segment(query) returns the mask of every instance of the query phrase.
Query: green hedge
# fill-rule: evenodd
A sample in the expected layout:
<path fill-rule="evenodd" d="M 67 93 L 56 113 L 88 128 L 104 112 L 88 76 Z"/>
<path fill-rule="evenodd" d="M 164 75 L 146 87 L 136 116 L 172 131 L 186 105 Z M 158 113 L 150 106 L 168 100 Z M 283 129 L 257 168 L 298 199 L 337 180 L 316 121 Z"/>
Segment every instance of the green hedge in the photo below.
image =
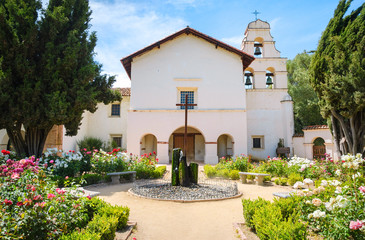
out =
<path fill-rule="evenodd" d="M 114 240 L 115 236 L 115 234 L 118 224 L 118 217 L 116 216 L 110 216 L 98 214 L 94 216 L 93 220 L 88 223 L 87 227 L 87 231 L 100 234 L 101 238 L 99 239 L 104 240 Z"/>
<path fill-rule="evenodd" d="M 256 200 L 242 200 L 243 208 L 243 214 L 245 219 L 246 225 L 256 232 L 258 236 L 261 240 L 270 239 L 306 239 L 307 234 L 306 230 L 307 226 L 303 222 L 299 221 L 299 214 L 296 209 L 298 206 L 300 200 L 297 196 L 285 199 L 275 199 L 273 204 L 269 201 L 259 198 Z"/>
<path fill-rule="evenodd" d="M 91 232 L 88 231 L 84 229 L 80 230 L 82 231 L 75 231 L 70 234 L 61 236 L 59 239 L 60 240 L 99 240 L 101 239 L 101 235 L 99 233 Z"/>

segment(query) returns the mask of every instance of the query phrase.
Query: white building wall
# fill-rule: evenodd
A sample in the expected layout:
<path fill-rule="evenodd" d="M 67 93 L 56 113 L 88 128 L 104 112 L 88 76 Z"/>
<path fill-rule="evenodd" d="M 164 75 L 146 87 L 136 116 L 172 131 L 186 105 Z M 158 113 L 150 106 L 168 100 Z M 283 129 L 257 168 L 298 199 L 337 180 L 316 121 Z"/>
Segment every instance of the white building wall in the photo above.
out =
<path fill-rule="evenodd" d="M 246 100 L 245 91 L 242 83 L 243 75 L 242 62 L 240 57 L 194 36 L 184 34 L 171 41 L 163 44 L 158 48 L 133 59 L 132 66 L 132 76 L 131 87 L 132 91 L 131 102 L 131 109 L 128 114 L 128 152 L 139 153 L 141 137 L 147 133 L 157 136 L 157 149 L 158 157 L 161 163 L 168 163 L 171 152 L 171 134 L 177 129 L 184 126 L 184 111 L 175 105 L 180 102 L 180 90 L 190 90 L 195 91 L 195 102 L 198 106 L 188 112 L 188 125 L 200 131 L 205 141 L 204 159 L 206 163 L 218 163 L 217 148 L 217 139 L 222 134 L 228 134 L 234 137 L 235 145 L 235 154 L 247 153 Z"/>

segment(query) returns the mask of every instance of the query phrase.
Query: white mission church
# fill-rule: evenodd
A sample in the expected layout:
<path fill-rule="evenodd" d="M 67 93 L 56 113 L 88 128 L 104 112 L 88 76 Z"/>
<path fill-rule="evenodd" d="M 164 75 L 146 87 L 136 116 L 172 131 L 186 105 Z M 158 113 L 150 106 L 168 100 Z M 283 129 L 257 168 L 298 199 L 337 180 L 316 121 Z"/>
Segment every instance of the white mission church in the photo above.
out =
<path fill-rule="evenodd" d="M 160 163 L 169 163 L 173 148 L 183 147 L 184 119 L 184 107 L 176 105 L 185 102 L 185 95 L 188 95 L 188 103 L 195 103 L 188 109 L 188 128 L 187 155 L 188 159 L 216 165 L 220 157 L 243 154 L 250 155 L 255 159 L 265 159 L 268 155 L 275 156 L 279 140 L 283 138 L 285 147 L 289 147 L 292 155 L 294 151 L 293 147 L 294 133 L 293 102 L 288 94 L 287 83 L 286 58 L 282 58 L 270 33 L 270 25 L 266 22 L 257 20 L 248 24 L 240 50 L 204 34 L 192 28 L 187 27 L 122 59 L 122 64 L 131 80 L 131 88 L 122 88 L 123 101 L 106 105 L 98 103 L 98 110 L 93 114 L 86 112 L 77 136 L 73 137 L 64 136 L 64 129 L 58 127 L 55 131 L 59 142 L 52 145 L 67 150 L 77 149 L 76 142 L 87 136 L 100 138 L 105 141 L 114 141 L 130 153 L 141 154 L 156 151 Z M 303 142 L 299 142 L 297 151 L 305 154 Z"/>

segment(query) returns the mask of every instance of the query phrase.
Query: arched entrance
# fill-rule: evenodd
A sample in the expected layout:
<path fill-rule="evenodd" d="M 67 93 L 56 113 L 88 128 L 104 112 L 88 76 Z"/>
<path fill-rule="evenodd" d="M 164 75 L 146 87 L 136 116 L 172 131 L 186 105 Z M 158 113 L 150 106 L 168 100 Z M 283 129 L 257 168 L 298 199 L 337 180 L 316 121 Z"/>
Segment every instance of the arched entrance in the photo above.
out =
<path fill-rule="evenodd" d="M 188 127 L 187 130 L 188 135 L 187 136 L 187 161 L 194 162 L 204 162 L 205 156 L 205 139 L 201 132 L 198 130 L 192 127 Z M 172 159 L 172 152 L 173 148 L 179 148 L 183 149 L 184 141 L 184 132 L 185 128 L 183 127 L 179 127 L 181 128 L 176 129 L 171 135 L 169 139 L 169 156 L 170 162 Z"/>
<path fill-rule="evenodd" d="M 318 159 L 325 158 L 326 148 L 324 143 L 325 143 L 324 139 L 320 137 L 319 137 L 315 139 L 314 138 L 313 145 L 313 159 Z"/>
<path fill-rule="evenodd" d="M 147 134 L 142 137 L 140 144 L 140 155 L 147 154 L 155 152 L 157 153 L 157 138 L 152 134 Z"/>
<path fill-rule="evenodd" d="M 220 158 L 224 157 L 228 158 L 232 157 L 234 152 L 233 149 L 233 139 L 230 135 L 224 134 L 223 134 L 219 136 L 217 142 L 217 148 L 218 158 Z"/>

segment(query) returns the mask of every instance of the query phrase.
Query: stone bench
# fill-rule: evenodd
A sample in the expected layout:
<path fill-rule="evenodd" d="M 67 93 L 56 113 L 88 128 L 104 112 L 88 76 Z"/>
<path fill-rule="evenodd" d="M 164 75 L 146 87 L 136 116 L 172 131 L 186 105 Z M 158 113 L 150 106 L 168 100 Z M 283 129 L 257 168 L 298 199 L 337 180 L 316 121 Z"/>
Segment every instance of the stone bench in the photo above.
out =
<path fill-rule="evenodd" d="M 127 171 L 125 172 L 117 172 L 107 173 L 108 176 L 111 176 L 112 182 L 110 183 L 114 184 L 118 184 L 120 183 L 120 179 L 119 181 L 121 175 L 127 175 L 132 174 L 132 182 L 134 182 L 136 178 L 136 171 Z"/>
<path fill-rule="evenodd" d="M 244 172 L 239 172 L 240 178 L 242 183 L 247 183 L 247 176 L 249 175 L 256 176 L 256 184 L 259 185 L 264 185 L 264 177 L 266 176 L 270 176 L 270 174 L 260 173 Z"/>

